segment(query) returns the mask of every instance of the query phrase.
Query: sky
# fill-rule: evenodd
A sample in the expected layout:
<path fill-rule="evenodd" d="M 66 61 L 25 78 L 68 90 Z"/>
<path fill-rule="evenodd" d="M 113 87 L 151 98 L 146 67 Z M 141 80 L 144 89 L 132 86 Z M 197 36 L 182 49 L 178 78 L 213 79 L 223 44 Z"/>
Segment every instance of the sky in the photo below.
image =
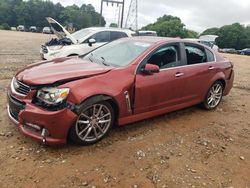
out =
<path fill-rule="evenodd" d="M 186 28 L 201 32 L 208 28 L 215 27 L 220 27 L 224 25 L 239 22 L 246 25 L 250 24 L 250 0 L 184 0 L 138 0 L 138 20 L 139 28 L 148 24 L 156 21 L 158 17 L 164 16 L 164 14 L 176 16 L 180 17 L 182 21 L 186 26 Z M 105 2 L 104 4 L 103 15 L 108 24 L 114 22 L 118 22 L 118 16 L 119 8 L 116 6 L 112 7 L 111 5 L 107 6 Z M 51 0 L 54 2 L 60 2 L 64 6 L 75 4 L 80 5 L 84 3 L 87 4 L 92 4 L 95 8 L 97 12 L 101 12 L 100 11 L 101 0 Z M 124 20 L 126 21 L 127 14 L 131 0 L 125 0 L 125 16 Z"/>

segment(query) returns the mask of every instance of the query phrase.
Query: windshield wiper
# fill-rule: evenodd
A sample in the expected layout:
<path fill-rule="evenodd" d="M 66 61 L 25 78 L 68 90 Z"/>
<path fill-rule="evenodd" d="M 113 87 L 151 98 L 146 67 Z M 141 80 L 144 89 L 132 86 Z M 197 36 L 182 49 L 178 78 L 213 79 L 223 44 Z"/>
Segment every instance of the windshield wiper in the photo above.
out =
<path fill-rule="evenodd" d="M 92 62 L 93 62 L 92 56 L 93 58 L 93 53 L 90 54 L 91 56 L 90 55 L 88 59 Z"/>
<path fill-rule="evenodd" d="M 103 61 L 101 63 L 106 66 L 111 66 L 108 64 L 104 62 L 106 61 L 104 57 L 101 57 L 101 58 Z"/>

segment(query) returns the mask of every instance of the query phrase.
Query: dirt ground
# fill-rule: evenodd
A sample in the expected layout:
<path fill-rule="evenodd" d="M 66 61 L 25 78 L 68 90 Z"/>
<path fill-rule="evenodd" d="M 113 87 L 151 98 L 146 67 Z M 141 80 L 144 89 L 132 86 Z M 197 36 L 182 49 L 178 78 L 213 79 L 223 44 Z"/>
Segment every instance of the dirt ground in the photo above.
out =
<path fill-rule="evenodd" d="M 105 187 L 130 187 L 134 188 L 149 187 L 171 187 L 175 188 L 184 187 L 219 187 L 250 188 L 250 56 L 226 55 L 235 65 L 236 76 L 234 87 L 229 96 L 225 97 L 217 110 L 209 112 L 204 110 L 197 106 L 123 127 L 113 129 L 108 137 L 96 145 L 85 147 L 70 145 L 58 148 L 45 147 L 21 135 L 13 123 L 8 120 L 6 109 L 6 87 L 15 72 L 26 65 L 39 60 L 39 46 L 53 36 L 40 34 L 4 31 L 0 31 L 0 143 L 0 188 L 23 187 L 27 188 L 34 187 L 66 187 L 88 187 L 92 188 Z"/>

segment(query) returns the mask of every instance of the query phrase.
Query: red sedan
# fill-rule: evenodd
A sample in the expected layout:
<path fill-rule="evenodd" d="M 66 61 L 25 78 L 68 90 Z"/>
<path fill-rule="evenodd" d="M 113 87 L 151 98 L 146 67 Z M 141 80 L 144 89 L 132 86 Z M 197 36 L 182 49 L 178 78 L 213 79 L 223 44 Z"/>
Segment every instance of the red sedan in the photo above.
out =
<path fill-rule="evenodd" d="M 197 43 L 186 40 L 179 39 L 152 37 L 138 37 L 116 40 L 82 57 L 74 58 L 62 58 L 30 65 L 19 72 L 14 77 L 8 90 L 8 115 L 17 124 L 20 131 L 25 135 L 48 145 L 65 144 L 69 138 L 77 144 L 86 145 L 96 143 L 106 136 L 113 125 L 123 125 L 194 105 L 202 103 L 205 108 L 209 110 L 215 109 L 221 101 L 222 97 L 228 94 L 232 87 L 234 78 L 233 64 L 229 61 L 207 47 Z"/>

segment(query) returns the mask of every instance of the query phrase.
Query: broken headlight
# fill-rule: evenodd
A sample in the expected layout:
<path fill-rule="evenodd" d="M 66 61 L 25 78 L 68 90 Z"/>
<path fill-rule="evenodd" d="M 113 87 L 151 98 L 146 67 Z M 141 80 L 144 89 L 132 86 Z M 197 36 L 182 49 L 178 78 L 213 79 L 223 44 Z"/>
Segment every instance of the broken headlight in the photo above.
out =
<path fill-rule="evenodd" d="M 70 89 L 68 88 L 60 88 L 52 87 L 50 88 L 43 88 L 39 90 L 38 89 L 37 95 L 37 99 L 38 99 L 48 105 L 52 105 L 53 106 L 58 105 L 64 102 L 68 96 L 69 95 Z"/>

